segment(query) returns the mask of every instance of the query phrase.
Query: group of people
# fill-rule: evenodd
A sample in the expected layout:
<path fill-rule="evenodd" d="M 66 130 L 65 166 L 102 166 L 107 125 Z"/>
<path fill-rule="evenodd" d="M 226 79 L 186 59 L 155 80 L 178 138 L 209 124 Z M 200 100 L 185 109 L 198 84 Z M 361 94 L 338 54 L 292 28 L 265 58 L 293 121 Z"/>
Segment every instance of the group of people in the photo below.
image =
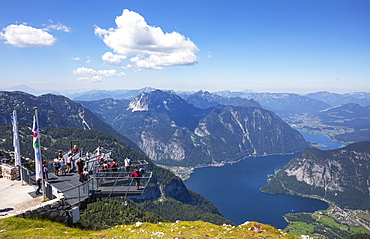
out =
<path fill-rule="evenodd" d="M 66 160 L 64 159 L 62 151 L 60 151 L 58 155 L 58 156 L 55 157 L 53 161 L 54 172 L 56 176 L 62 175 L 66 175 L 66 173 L 70 173 L 72 169 L 73 154 L 71 152 L 68 156 Z"/>
<path fill-rule="evenodd" d="M 104 176 L 109 176 L 108 171 L 117 172 L 119 165 L 115 159 L 112 160 L 105 158 L 105 155 L 108 151 L 103 148 L 102 146 L 98 146 L 93 152 L 87 151 L 85 158 L 79 157 L 75 163 L 73 160 L 73 156 L 80 152 L 80 150 L 75 144 L 65 161 L 63 156 L 63 152 L 61 150 L 55 158 L 53 162 L 55 176 L 64 175 L 72 172 L 73 165 L 77 165 L 77 172 L 80 176 L 79 181 L 83 183 L 89 180 L 90 176 L 85 164 L 89 162 L 92 157 L 96 157 L 96 159 L 100 166 L 99 171 L 105 173 Z M 130 158 L 126 157 L 124 160 L 124 166 L 127 177 L 133 177 L 135 181 L 136 187 L 140 191 L 140 177 L 145 173 L 145 169 L 139 168 L 135 166 L 132 171 L 132 163 Z M 116 175 L 113 172 L 112 176 Z M 47 178 L 47 176 L 43 176 Z"/>

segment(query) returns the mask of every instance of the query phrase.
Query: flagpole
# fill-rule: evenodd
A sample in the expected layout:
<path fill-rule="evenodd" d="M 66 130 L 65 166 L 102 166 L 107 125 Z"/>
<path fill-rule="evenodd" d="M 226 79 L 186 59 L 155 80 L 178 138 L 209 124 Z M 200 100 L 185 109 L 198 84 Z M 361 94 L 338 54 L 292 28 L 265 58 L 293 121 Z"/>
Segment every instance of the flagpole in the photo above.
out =
<path fill-rule="evenodd" d="M 20 152 L 19 141 L 18 128 L 17 113 L 16 108 L 20 105 L 18 104 L 14 104 L 14 109 L 12 118 L 13 130 L 13 141 L 14 151 L 15 165 L 18 169 L 22 184 L 23 184 L 23 175 L 21 167 L 22 165 Z"/>
<path fill-rule="evenodd" d="M 45 191 L 42 168 L 41 153 L 40 140 L 39 125 L 38 120 L 37 107 L 34 107 L 34 114 L 33 133 L 33 145 L 35 153 L 35 174 L 36 182 L 39 180 L 41 180 L 42 187 L 42 191 L 44 198 L 45 196 Z"/>

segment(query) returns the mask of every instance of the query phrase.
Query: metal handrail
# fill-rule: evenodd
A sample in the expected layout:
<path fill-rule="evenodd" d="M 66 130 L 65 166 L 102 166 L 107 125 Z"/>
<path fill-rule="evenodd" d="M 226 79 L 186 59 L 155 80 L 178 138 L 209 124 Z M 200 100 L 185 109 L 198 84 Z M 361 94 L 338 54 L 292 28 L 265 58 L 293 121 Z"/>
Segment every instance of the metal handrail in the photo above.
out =
<path fill-rule="evenodd" d="M 65 202 L 67 205 L 71 206 L 75 205 L 88 198 L 92 195 L 96 189 L 94 189 L 94 184 L 95 179 L 91 178 L 86 182 L 76 186 L 74 186 L 63 191 Z M 78 195 L 76 198 L 76 190 Z M 73 193 L 68 193 L 71 192 Z"/>

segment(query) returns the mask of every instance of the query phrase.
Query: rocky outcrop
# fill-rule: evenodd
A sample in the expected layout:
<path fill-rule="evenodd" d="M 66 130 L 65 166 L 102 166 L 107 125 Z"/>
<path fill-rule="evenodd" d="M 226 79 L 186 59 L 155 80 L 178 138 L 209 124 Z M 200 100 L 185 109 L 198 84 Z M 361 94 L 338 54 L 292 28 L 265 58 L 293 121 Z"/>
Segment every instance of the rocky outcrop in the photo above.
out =
<path fill-rule="evenodd" d="M 333 202 L 343 207 L 348 207 L 354 209 L 370 209 L 370 141 L 355 143 L 339 149 L 324 151 L 314 148 L 309 149 L 305 151 L 300 155 L 293 159 L 275 175 L 269 178 L 269 183 L 261 189 L 264 191 L 272 193 L 281 192 L 306 195 L 319 197 Z"/>
<path fill-rule="evenodd" d="M 200 120 L 194 130 L 172 126 L 166 128 L 154 129 L 148 128 L 140 132 L 140 136 L 134 139 L 141 149 L 153 160 L 159 163 L 172 165 L 191 166 L 214 163 L 223 163 L 240 160 L 245 157 L 278 154 L 289 154 L 299 152 L 309 147 L 303 138 L 297 131 L 293 129 L 272 112 L 260 108 L 228 106 L 216 106 L 213 110 Z"/>

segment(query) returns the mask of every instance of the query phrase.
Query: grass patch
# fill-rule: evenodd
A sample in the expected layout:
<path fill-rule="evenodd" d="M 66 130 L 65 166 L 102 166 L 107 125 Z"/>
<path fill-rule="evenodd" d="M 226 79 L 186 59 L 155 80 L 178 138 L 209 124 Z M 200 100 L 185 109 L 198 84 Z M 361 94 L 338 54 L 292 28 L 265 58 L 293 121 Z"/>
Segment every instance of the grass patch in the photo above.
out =
<path fill-rule="evenodd" d="M 333 218 L 327 216 L 323 216 L 318 220 L 322 223 L 329 226 L 330 227 L 334 227 L 340 229 L 342 229 L 344 226 L 342 224 L 338 224 Z M 346 229 L 349 227 L 345 227 Z"/>
<path fill-rule="evenodd" d="M 26 238 L 30 239 L 39 238 L 130 238 L 183 238 L 268 238 L 273 239 L 277 238 L 282 239 L 299 239 L 295 236 L 268 225 L 255 222 L 250 222 L 244 225 L 237 226 L 225 225 L 221 226 L 200 221 L 184 221 L 173 223 L 161 223 L 157 224 L 149 223 L 136 223 L 132 225 L 118 225 L 109 229 L 96 231 L 90 230 L 84 230 L 67 227 L 62 224 L 46 220 L 31 218 L 26 219 L 15 217 L 0 219 L 0 238 Z"/>
<path fill-rule="evenodd" d="M 351 225 L 350 227 L 350 231 L 354 233 L 369 233 L 369 231 L 364 227 L 363 226 L 357 227 Z"/>
<path fill-rule="evenodd" d="M 367 221 L 370 221 L 370 214 L 358 214 L 357 216 Z"/>
<path fill-rule="evenodd" d="M 291 234 L 298 236 L 305 235 L 312 235 L 315 230 L 315 226 L 313 225 L 302 222 L 296 221 L 297 222 L 293 222 L 284 230 Z"/>

